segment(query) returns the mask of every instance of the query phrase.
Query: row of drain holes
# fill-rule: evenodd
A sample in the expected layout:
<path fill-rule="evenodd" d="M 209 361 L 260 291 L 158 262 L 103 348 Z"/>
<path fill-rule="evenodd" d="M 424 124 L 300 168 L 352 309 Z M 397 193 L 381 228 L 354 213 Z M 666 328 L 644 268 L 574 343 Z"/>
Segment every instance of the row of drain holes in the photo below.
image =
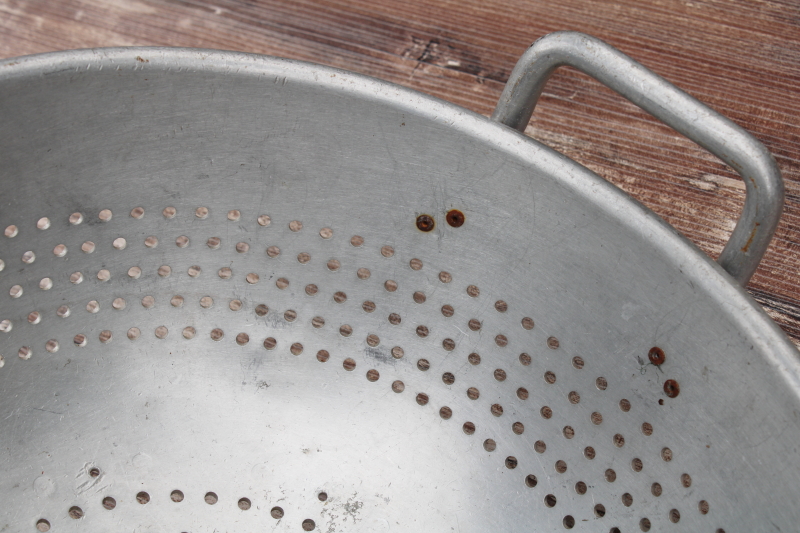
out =
<path fill-rule="evenodd" d="M 68 516 L 73 519 L 78 520 L 84 517 L 84 512 L 82 508 L 78 506 L 72 506 L 68 512 Z M 110 496 L 105 496 L 102 501 L 103 508 L 107 510 L 112 510 L 116 508 L 117 504 L 116 499 Z M 37 531 L 46 532 L 50 531 L 51 525 L 48 519 L 42 518 L 36 522 Z M 143 491 L 136 494 L 136 501 L 140 504 L 144 505 L 150 503 L 150 497 L 149 493 Z M 216 493 L 209 492 L 204 495 L 204 500 L 207 504 L 212 505 L 218 503 L 219 499 Z M 243 497 L 238 500 L 238 508 L 244 511 L 249 510 L 252 506 L 250 499 Z M 170 495 L 170 499 L 174 502 L 178 503 L 183 501 L 185 496 L 183 492 L 179 490 L 173 490 Z M 284 518 L 284 511 L 280 506 L 276 506 L 271 509 L 270 513 L 273 518 L 277 520 Z M 306 519 L 301 523 L 303 531 L 313 531 L 316 527 L 315 521 L 311 519 Z M 324 503 L 328 498 L 327 493 L 323 491 L 318 493 L 318 499 Z M 90 476 L 97 470 L 91 469 Z"/>
<path fill-rule="evenodd" d="M 78 506 L 72 506 L 68 512 L 68 516 L 73 519 L 78 520 L 84 517 L 84 510 Z M 117 503 L 114 497 L 108 496 L 102 499 L 102 507 L 107 510 L 115 510 Z M 48 532 L 51 527 L 50 522 L 44 518 L 40 518 L 36 525 L 38 532 Z M 207 492 L 204 497 L 204 501 L 211 506 L 219 502 L 219 498 L 215 492 Z M 172 501 L 178 503 L 183 501 L 185 497 L 183 492 L 179 490 L 173 490 L 169 496 Z M 150 495 L 143 491 L 136 494 L 136 501 L 143 505 L 150 503 Z M 238 508 L 244 511 L 251 509 L 252 503 L 248 498 L 244 497 L 238 500 Z M 284 517 L 284 510 L 278 506 L 271 508 L 270 515 L 278 521 Z M 566 529 L 572 529 L 576 522 L 573 516 L 567 514 L 561 522 Z M 316 527 L 315 521 L 311 519 L 305 519 L 301 524 L 303 531 L 313 531 Z M 595 504 L 594 513 L 597 518 L 605 517 L 606 511 L 604 504 Z M 639 524 L 641 530 L 646 532 L 650 530 L 652 524 L 648 518 L 642 518 Z M 669 511 L 669 518 L 671 522 L 676 523 L 680 520 L 680 513 L 676 508 Z M 551 508 L 556 505 L 556 497 L 549 493 L 544 500 L 546 506 Z M 324 502 L 329 498 L 326 492 L 322 491 L 317 494 L 319 500 Z M 620 528 L 612 527 L 609 533 L 620 533 Z M 529 476 L 526 480 L 529 486 L 535 486 L 535 482 L 531 483 L 530 478 L 535 476 Z M 97 473 L 94 477 L 100 473 L 97 469 L 92 469 L 89 475 Z M 704 515 L 708 510 L 702 508 L 705 502 L 701 502 L 701 511 Z M 718 529 L 716 533 L 725 533 L 723 529 Z M 585 489 L 578 493 L 585 493 Z M 631 504 L 625 501 L 626 505 Z"/>

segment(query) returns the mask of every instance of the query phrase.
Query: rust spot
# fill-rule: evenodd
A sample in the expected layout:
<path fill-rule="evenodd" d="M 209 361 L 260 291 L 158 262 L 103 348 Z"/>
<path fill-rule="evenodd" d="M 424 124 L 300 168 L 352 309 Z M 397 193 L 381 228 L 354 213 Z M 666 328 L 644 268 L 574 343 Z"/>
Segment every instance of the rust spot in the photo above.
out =
<path fill-rule="evenodd" d="M 140 56 L 136 56 L 136 60 L 139 62 L 144 63 L 146 63 L 150 61 L 147 59 L 145 59 Z"/>
<path fill-rule="evenodd" d="M 677 397 L 680 392 L 680 387 L 677 381 L 673 380 L 674 379 L 670 379 L 664 382 L 664 391 L 668 397 L 673 398 Z"/>
<path fill-rule="evenodd" d="M 449 225 L 456 228 L 460 227 L 464 224 L 465 220 L 465 216 L 462 211 L 455 209 L 451 209 L 446 215 L 446 219 Z"/>
<path fill-rule="evenodd" d="M 666 359 L 665 353 L 660 347 L 654 347 L 649 350 L 648 356 L 651 363 L 658 366 L 664 363 Z"/>
<path fill-rule="evenodd" d="M 433 230 L 435 226 L 435 222 L 432 216 L 423 214 L 418 216 L 416 220 L 416 225 L 419 230 L 425 232 L 429 232 Z"/>
<path fill-rule="evenodd" d="M 747 253 L 751 244 L 752 244 L 757 232 L 760 225 L 760 223 L 756 223 L 746 243 L 741 249 L 742 252 Z"/>

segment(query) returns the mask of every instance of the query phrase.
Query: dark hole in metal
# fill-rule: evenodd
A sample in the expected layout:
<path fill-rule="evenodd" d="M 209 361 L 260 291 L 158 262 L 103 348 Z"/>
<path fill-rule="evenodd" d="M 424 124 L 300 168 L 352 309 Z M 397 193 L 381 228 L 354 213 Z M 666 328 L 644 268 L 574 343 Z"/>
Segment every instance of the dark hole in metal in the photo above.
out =
<path fill-rule="evenodd" d="M 662 364 L 665 362 L 666 358 L 664 351 L 658 347 L 654 347 L 649 350 L 648 356 L 651 363 L 657 366 Z"/>
<path fill-rule="evenodd" d="M 673 398 L 677 397 L 680 392 L 680 387 L 677 381 L 671 379 L 664 382 L 664 391 L 668 397 Z"/>
<path fill-rule="evenodd" d="M 465 220 L 464 214 L 460 210 L 452 209 L 446 214 L 446 219 L 449 225 L 453 227 L 460 227 L 464 224 Z"/>
<path fill-rule="evenodd" d="M 435 222 L 432 216 L 423 214 L 418 216 L 416 221 L 416 225 L 419 230 L 425 232 L 429 232 L 433 230 L 435 226 Z"/>

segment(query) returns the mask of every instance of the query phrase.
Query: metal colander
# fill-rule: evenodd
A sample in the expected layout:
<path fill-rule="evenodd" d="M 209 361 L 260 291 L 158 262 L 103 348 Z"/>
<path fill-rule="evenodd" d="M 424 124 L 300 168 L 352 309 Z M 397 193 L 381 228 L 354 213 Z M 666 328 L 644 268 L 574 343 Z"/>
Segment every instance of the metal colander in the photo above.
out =
<path fill-rule="evenodd" d="M 0 531 L 139 532 L 370 531 L 673 531 L 678 532 L 795 531 L 800 432 L 797 354 L 789 341 L 735 281 L 747 281 L 772 236 L 782 196 L 779 175 L 750 172 L 775 165 L 759 144 L 736 127 L 599 41 L 572 32 L 541 39 L 518 65 L 493 121 L 418 93 L 339 70 L 291 61 L 226 52 L 147 48 L 76 51 L 21 58 L 0 63 L 0 230 L 0 330 Z M 714 151 L 748 178 L 745 214 L 721 260 L 731 277 L 652 213 L 583 167 L 498 122 L 524 128 L 548 72 L 564 61 L 591 72 Z"/>

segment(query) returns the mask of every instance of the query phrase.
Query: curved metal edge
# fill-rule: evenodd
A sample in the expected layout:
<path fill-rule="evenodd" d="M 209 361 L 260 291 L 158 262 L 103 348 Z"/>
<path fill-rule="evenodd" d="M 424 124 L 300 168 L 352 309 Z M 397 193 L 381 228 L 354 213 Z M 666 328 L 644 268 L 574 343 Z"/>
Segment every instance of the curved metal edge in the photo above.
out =
<path fill-rule="evenodd" d="M 743 211 L 727 243 L 718 259 L 719 264 L 742 285 L 746 285 L 758 266 L 777 228 L 784 202 L 784 184 L 775 160 L 762 143 L 742 128 L 603 41 L 580 32 L 555 32 L 539 39 L 523 55 L 514 68 L 491 119 L 524 132 L 547 80 L 555 69 L 561 66 L 571 66 L 596 79 L 713 154 L 734 169 L 745 181 L 746 195 Z"/>

